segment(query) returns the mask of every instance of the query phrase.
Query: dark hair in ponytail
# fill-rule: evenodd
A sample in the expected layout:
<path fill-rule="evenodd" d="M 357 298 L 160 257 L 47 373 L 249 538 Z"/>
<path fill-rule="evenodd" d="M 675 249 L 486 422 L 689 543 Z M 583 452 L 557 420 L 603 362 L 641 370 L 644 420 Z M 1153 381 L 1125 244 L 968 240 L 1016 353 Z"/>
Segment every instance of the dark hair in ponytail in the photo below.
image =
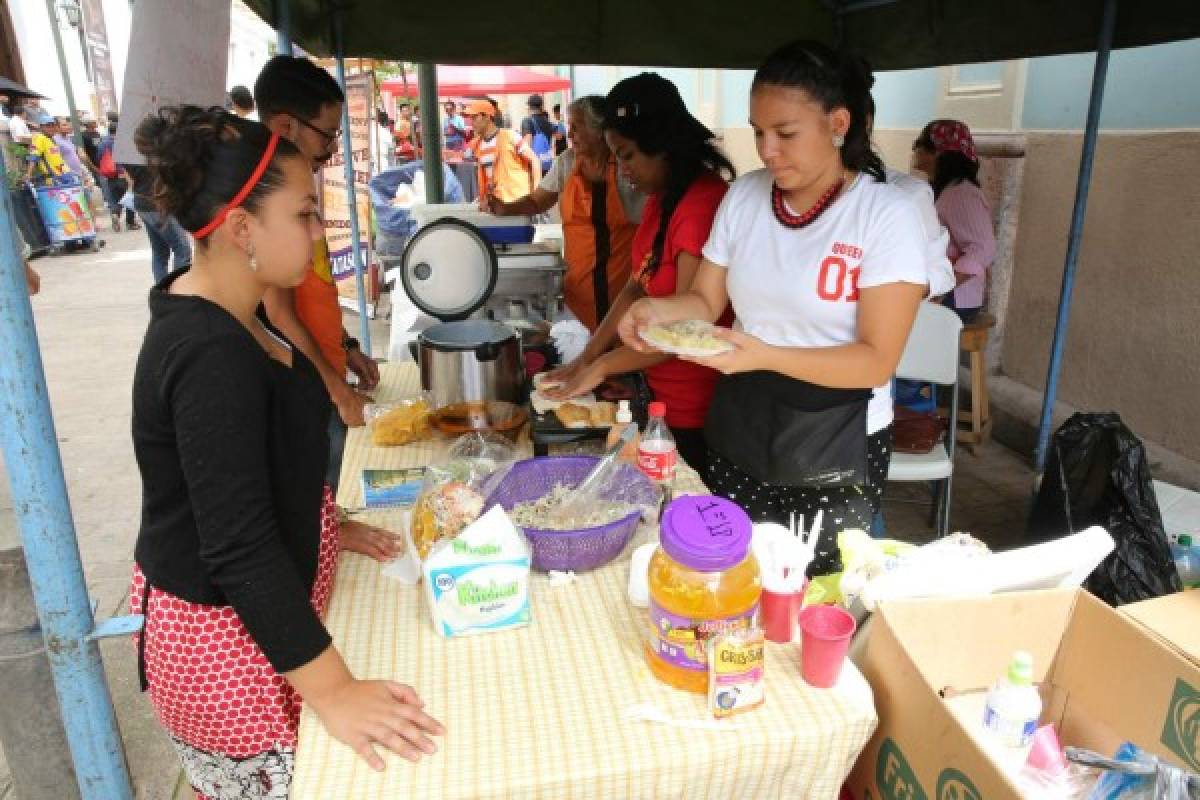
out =
<path fill-rule="evenodd" d="M 271 135 L 265 125 L 240 118 L 217 107 L 205 108 L 184 105 L 165 107 L 141 121 L 135 133 L 135 145 L 145 157 L 153 179 L 153 200 L 159 212 L 174 216 L 189 233 L 200 230 L 242 189 L 263 157 Z M 280 139 L 270 164 L 240 206 L 255 214 L 264 198 L 284 183 L 280 159 L 300 156 L 299 151 L 288 140 Z"/>
<path fill-rule="evenodd" d="M 751 91 L 765 85 L 802 89 L 827 112 L 843 106 L 849 111 L 851 120 L 841 152 L 842 164 L 848 169 L 869 174 L 881 183 L 885 181 L 884 164 L 871 146 L 868 119 L 873 108 L 870 90 L 874 80 L 867 62 L 855 55 L 847 52 L 836 52 L 820 42 L 801 40 L 783 46 L 771 53 L 755 73 Z"/>
<path fill-rule="evenodd" d="M 633 141 L 641 152 L 650 155 L 664 155 L 667 168 L 666 185 L 662 193 L 660 221 L 644 273 L 648 277 L 653 276 L 659 268 L 671 219 L 688 188 L 705 172 L 716 173 L 731 182 L 737 176 L 732 162 L 714 145 L 714 134 L 689 113 L 674 83 L 654 73 L 642 73 L 617 83 L 607 96 L 604 126 Z"/>

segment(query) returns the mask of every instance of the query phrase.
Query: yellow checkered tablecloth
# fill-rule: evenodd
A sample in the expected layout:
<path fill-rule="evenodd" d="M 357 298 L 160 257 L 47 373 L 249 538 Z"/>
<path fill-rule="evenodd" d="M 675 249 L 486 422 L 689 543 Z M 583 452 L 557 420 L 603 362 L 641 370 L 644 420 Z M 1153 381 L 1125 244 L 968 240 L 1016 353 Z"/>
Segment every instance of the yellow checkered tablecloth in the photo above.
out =
<path fill-rule="evenodd" d="M 360 678 L 394 679 L 412 685 L 448 731 L 437 754 L 414 765 L 388 754 L 386 771 L 377 774 L 327 732 L 309 708 L 302 715 L 292 797 L 301 800 L 421 798 L 688 798 L 833 798 L 877 723 L 870 692 L 860 673 L 849 662 L 835 690 L 813 690 L 800 679 L 796 646 L 767 644 L 767 705 L 733 719 L 725 730 L 690 729 L 622 719 L 626 707 L 649 703 L 676 720 L 708 720 L 704 698 L 659 684 L 645 664 L 640 643 L 646 613 L 627 602 L 628 556 L 559 588 L 536 574 L 531 587 L 532 626 L 520 630 L 456 639 L 440 638 L 431 624 L 421 587 L 403 585 L 382 575 L 379 564 L 350 552 L 341 558 L 326 623 L 350 670 Z M 387 449 L 371 447 L 366 431 L 352 429 L 347 444 L 338 501 L 347 508 L 362 506 L 359 478 L 362 468 L 397 468 L 430 463 L 440 445 L 429 444 Z M 398 398 L 418 390 L 413 365 L 386 365 L 377 399 Z M 366 518 L 377 524 L 399 524 L 399 514 L 380 513 Z"/>

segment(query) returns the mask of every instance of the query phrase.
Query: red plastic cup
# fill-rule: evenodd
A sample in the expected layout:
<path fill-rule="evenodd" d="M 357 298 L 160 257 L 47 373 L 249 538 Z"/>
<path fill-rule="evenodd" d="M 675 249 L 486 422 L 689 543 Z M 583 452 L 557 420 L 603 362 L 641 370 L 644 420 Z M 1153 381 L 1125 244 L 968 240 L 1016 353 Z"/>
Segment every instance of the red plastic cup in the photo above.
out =
<path fill-rule="evenodd" d="M 856 627 L 855 618 L 841 607 L 827 605 L 806 607 L 799 615 L 799 623 L 802 635 L 801 660 L 801 673 L 806 682 L 817 688 L 830 688 L 837 682 Z"/>
<path fill-rule="evenodd" d="M 798 633 L 799 617 L 804 596 L 803 591 L 788 593 L 778 593 L 763 589 L 761 596 L 761 614 L 765 635 L 768 640 L 777 643 L 789 643 L 795 641 Z"/>
<path fill-rule="evenodd" d="M 1026 762 L 1028 768 L 1045 773 L 1048 777 L 1056 778 L 1068 769 L 1068 764 L 1055 729 L 1053 725 L 1046 725 L 1037 729 L 1032 738 L 1032 746 Z"/>

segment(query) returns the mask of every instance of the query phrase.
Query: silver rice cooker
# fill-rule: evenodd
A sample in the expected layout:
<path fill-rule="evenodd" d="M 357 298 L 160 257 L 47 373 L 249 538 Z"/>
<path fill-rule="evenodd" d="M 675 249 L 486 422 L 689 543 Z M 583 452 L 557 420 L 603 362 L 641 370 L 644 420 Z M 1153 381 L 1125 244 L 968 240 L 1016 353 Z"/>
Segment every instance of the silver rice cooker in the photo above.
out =
<path fill-rule="evenodd" d="M 488 319 L 469 318 L 483 308 L 495 287 L 499 270 L 496 252 L 480 231 L 467 222 L 446 218 L 425 226 L 412 237 L 404 252 L 400 268 L 401 285 L 418 309 L 441 321 L 417 335 L 417 352 L 422 388 L 431 393 L 434 410 L 465 403 L 520 402 L 526 374 L 518 335 L 510 326 Z"/>

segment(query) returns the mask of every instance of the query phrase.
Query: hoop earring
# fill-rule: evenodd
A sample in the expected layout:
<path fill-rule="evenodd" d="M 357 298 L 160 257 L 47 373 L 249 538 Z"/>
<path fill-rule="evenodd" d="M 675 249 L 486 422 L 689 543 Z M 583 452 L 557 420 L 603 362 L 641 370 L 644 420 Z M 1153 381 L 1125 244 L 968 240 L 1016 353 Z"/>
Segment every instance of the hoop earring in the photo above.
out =
<path fill-rule="evenodd" d="M 845 137 L 841 134 L 835 134 L 832 138 L 832 142 L 834 147 L 840 149 L 844 146 L 845 142 Z"/>

